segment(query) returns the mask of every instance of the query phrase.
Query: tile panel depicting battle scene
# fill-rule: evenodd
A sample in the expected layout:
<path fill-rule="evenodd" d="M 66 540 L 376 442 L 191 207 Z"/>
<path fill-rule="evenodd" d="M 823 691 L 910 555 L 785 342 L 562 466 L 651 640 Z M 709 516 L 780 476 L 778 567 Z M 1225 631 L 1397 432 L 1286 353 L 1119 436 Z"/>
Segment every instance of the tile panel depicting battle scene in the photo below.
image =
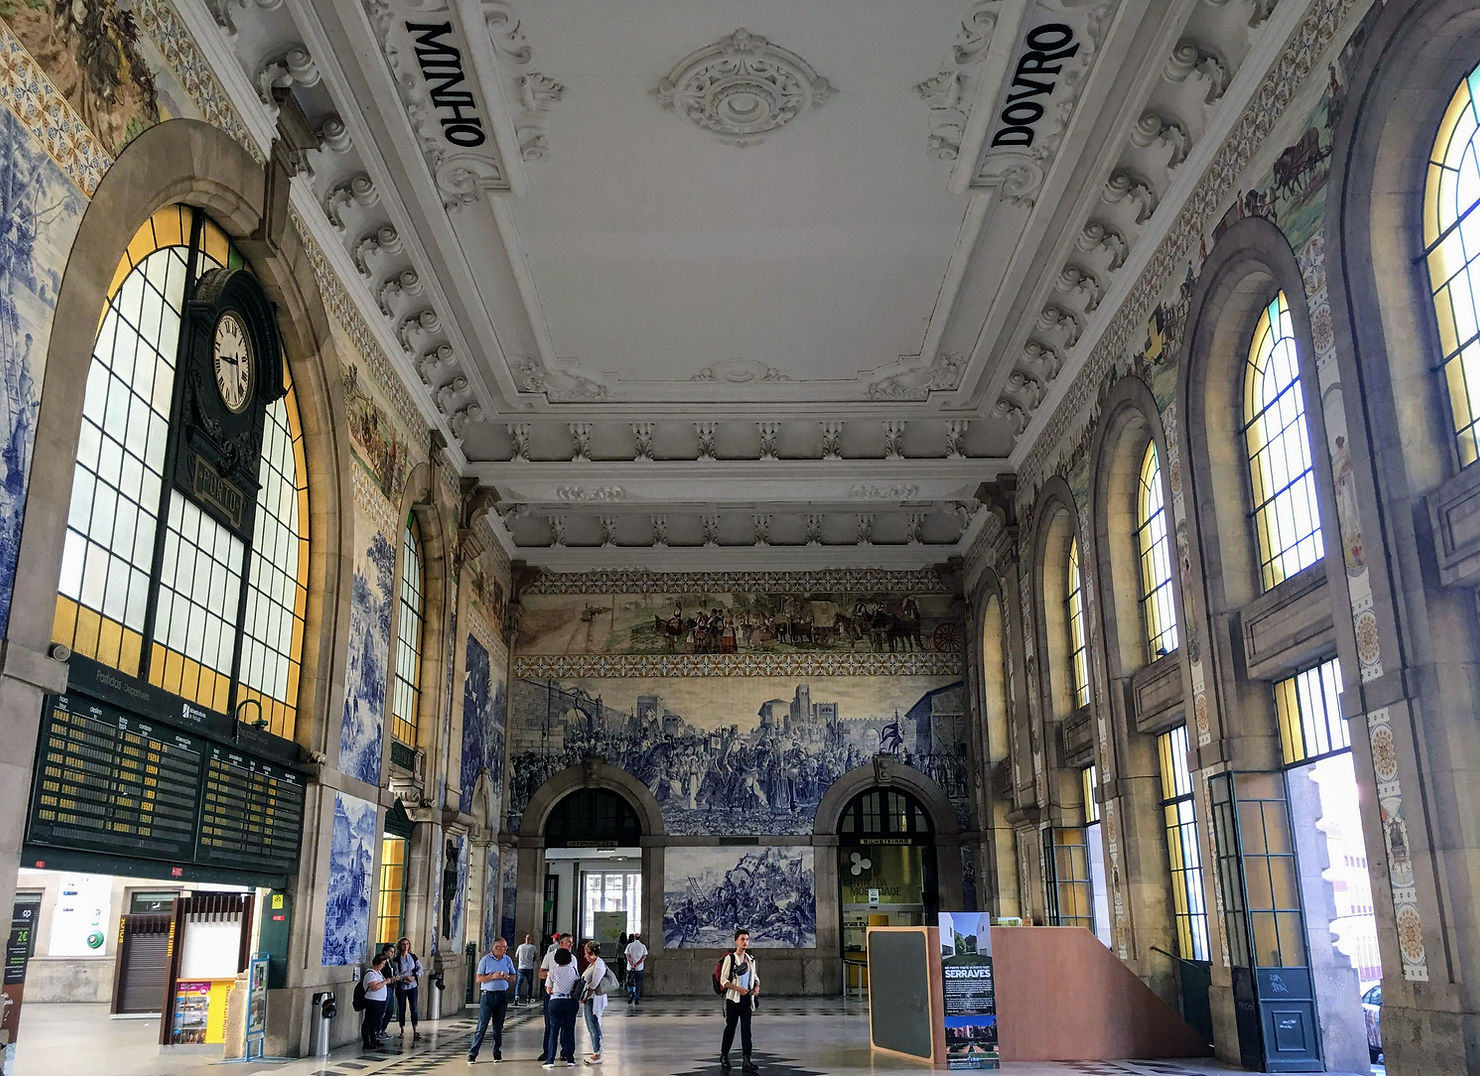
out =
<path fill-rule="evenodd" d="M 698 676 L 694 677 L 582 679 L 516 677 L 512 690 L 509 830 L 518 831 L 525 805 L 547 779 L 591 756 L 630 772 L 647 786 L 660 806 L 669 835 L 754 834 L 810 834 L 817 805 L 835 779 L 879 754 L 891 755 L 935 780 L 957 806 L 958 821 L 965 824 L 968 804 L 967 722 L 960 678 L 932 676 L 852 676 L 796 678 Z"/>
<path fill-rule="evenodd" d="M 960 606 L 933 572 L 836 571 L 819 573 L 753 573 L 673 575 L 617 572 L 545 577 L 524 592 L 509 707 L 507 828 L 518 831 L 525 805 L 548 778 L 592 756 L 626 770 L 647 786 L 660 807 L 668 835 L 810 835 L 818 803 L 837 777 L 883 753 L 930 776 L 955 803 L 959 823 L 968 824 L 967 726 L 961 677 Z"/>

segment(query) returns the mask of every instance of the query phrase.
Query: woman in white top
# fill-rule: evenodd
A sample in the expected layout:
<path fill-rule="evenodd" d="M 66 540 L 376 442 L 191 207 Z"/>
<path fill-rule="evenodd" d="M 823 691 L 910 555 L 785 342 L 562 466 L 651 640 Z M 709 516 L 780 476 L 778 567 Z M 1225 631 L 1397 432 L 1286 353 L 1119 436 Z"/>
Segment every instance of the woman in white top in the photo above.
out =
<path fill-rule="evenodd" d="M 607 973 L 607 965 L 600 955 L 600 944 L 593 940 L 589 940 L 582 945 L 588 961 L 582 976 L 585 986 L 583 1009 L 586 1026 L 591 1045 L 591 1052 L 584 1062 L 589 1065 L 601 1064 L 602 1060 L 603 1033 L 600 1019 L 608 1001 L 608 997 L 597 992 L 600 984 Z"/>
<path fill-rule="evenodd" d="M 720 981 L 724 986 L 725 1029 L 723 1034 L 720 1059 L 722 1072 L 728 1073 L 731 1068 L 729 1053 L 733 1043 L 737 1022 L 740 1026 L 744 1073 L 753 1073 L 758 1071 L 752 1060 L 751 1018 L 760 983 L 755 961 L 749 952 L 749 933 L 744 927 L 735 930 L 735 947 L 733 952 L 725 956 L 720 969 Z"/>
<path fill-rule="evenodd" d="M 548 1026 L 544 1046 L 544 1068 L 553 1068 L 558 1050 L 561 1059 L 568 1067 L 574 1067 L 576 1014 L 583 988 L 572 954 L 566 949 L 557 949 L 554 955 L 552 968 L 546 979 Z"/>

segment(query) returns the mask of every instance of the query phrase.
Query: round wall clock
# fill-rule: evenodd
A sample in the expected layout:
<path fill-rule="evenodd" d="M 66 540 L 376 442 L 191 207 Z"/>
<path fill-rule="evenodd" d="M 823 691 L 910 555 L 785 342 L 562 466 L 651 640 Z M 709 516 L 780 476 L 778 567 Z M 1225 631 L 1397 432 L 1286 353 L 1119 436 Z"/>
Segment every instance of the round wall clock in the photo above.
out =
<path fill-rule="evenodd" d="M 252 398 L 254 386 L 254 362 L 251 343 L 245 323 L 237 313 L 226 309 L 217 319 L 213 335 L 213 363 L 215 383 L 222 402 L 233 413 L 238 414 L 246 410 Z"/>

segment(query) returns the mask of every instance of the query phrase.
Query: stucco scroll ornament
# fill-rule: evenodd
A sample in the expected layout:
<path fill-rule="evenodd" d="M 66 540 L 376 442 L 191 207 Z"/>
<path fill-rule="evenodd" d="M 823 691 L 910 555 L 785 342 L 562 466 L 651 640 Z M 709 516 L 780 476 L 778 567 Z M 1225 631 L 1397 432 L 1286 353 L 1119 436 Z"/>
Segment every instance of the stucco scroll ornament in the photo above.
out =
<path fill-rule="evenodd" d="M 957 31 L 955 44 L 937 74 L 915 85 L 914 92 L 928 107 L 927 121 L 929 129 L 927 152 L 934 159 L 953 162 L 959 155 L 972 99 L 975 92 L 976 67 L 985 57 L 992 41 L 1001 0 L 977 0 Z"/>
<path fill-rule="evenodd" d="M 249 5 L 261 11 L 277 10 L 286 0 L 206 0 L 206 6 L 214 21 L 230 38 L 235 38 L 239 31 L 232 17 L 232 7 L 239 7 L 245 10 Z"/>
<path fill-rule="evenodd" d="M 799 56 L 743 28 L 683 58 L 651 91 L 665 109 L 670 109 L 692 125 L 714 134 L 731 145 L 743 147 L 759 143 L 766 135 L 794 121 L 805 112 L 822 104 L 835 92 L 834 87 Z"/>
<path fill-rule="evenodd" d="M 486 156 L 471 154 L 457 154 L 444 156 L 439 154 L 434 170 L 435 180 L 445 208 L 450 210 L 476 203 L 487 191 L 507 188 L 507 181 L 497 162 Z"/>

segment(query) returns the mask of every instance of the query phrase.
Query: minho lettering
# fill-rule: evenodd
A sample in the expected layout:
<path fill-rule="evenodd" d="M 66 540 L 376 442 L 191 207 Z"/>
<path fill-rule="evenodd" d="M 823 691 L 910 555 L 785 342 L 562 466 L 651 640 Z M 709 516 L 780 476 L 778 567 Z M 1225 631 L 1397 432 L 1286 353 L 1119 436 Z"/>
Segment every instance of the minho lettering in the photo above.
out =
<path fill-rule="evenodd" d="M 481 146 L 486 140 L 486 134 L 472 93 L 464 88 L 466 78 L 459 49 L 442 39 L 453 31 L 451 21 L 438 24 L 408 22 L 407 31 L 413 36 L 418 63 L 427 82 L 433 107 L 448 113 L 439 117 L 446 141 L 461 147 Z"/>
<path fill-rule="evenodd" d="M 1080 47 L 1074 40 L 1074 30 L 1065 24 L 1051 23 L 1036 27 L 1026 35 L 1025 41 L 1029 49 L 1018 61 L 1006 102 L 998 116 L 1002 126 L 992 139 L 991 146 L 1032 146 L 1036 132 L 1035 125 L 1044 115 L 1044 105 L 1034 98 L 1048 99 L 1055 89 L 1064 61 L 1075 55 Z"/>

